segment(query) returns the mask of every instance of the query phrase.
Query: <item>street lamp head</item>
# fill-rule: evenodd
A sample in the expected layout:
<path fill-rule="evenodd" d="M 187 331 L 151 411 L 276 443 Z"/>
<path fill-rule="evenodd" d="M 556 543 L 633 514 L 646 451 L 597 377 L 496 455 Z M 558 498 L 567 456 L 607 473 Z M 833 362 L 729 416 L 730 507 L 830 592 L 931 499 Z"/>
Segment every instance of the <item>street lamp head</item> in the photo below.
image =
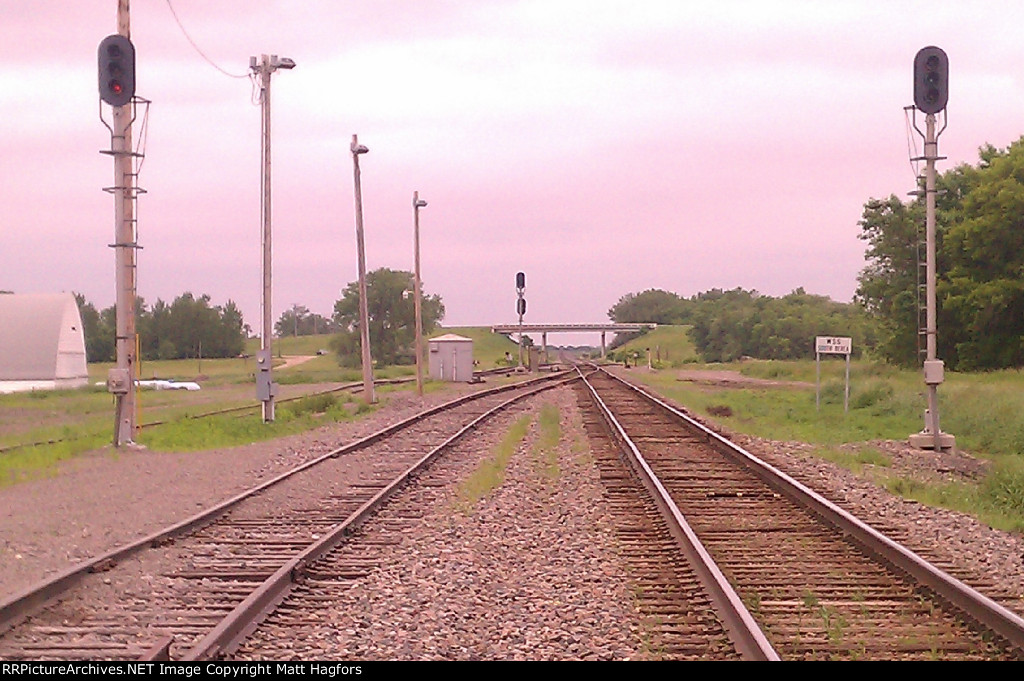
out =
<path fill-rule="evenodd" d="M 427 202 L 424 200 L 418 199 L 414 201 L 414 208 L 418 208 L 425 207 L 427 206 Z"/>
<path fill-rule="evenodd" d="M 352 140 L 350 146 L 351 153 L 354 155 L 360 154 L 364 154 L 368 152 L 368 148 L 364 145 L 358 143 L 357 135 L 353 135 Z"/>
<path fill-rule="evenodd" d="M 285 57 L 281 57 L 274 66 L 278 68 L 285 69 L 293 69 L 296 65 L 293 59 Z"/>

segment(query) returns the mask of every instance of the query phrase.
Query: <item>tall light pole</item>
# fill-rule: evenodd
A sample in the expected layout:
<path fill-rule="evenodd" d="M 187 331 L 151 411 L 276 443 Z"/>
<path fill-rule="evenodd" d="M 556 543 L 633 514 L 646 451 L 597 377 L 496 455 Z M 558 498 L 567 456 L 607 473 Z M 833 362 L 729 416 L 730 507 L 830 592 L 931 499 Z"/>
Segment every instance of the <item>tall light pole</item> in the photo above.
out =
<path fill-rule="evenodd" d="M 272 380 L 272 252 L 271 171 L 271 101 L 270 94 L 271 76 L 277 69 L 291 69 L 296 66 L 292 59 L 263 54 L 260 58 L 250 57 L 250 68 L 259 79 L 262 114 L 261 216 L 262 220 L 262 301 L 261 348 L 257 358 L 258 369 L 256 374 L 257 396 L 262 402 L 262 414 L 264 422 L 272 422 L 275 417 L 274 399 L 278 387 Z"/>
<path fill-rule="evenodd" d="M 417 390 L 419 397 L 423 396 L 422 347 L 421 281 L 420 264 L 419 219 L 419 209 L 427 206 L 427 202 L 418 198 L 418 191 L 414 191 L 413 197 L 414 219 L 414 283 L 415 335 L 415 352 L 417 375 Z"/>
<path fill-rule="evenodd" d="M 353 134 L 350 149 L 353 157 L 354 173 L 355 208 L 357 240 L 359 289 L 360 325 L 361 351 L 363 374 L 363 391 L 366 404 L 372 404 L 376 402 L 373 379 L 372 360 L 370 348 L 367 291 L 361 191 L 361 180 L 359 164 L 359 156 L 368 152 L 368 148 L 358 143 L 357 135 Z"/>

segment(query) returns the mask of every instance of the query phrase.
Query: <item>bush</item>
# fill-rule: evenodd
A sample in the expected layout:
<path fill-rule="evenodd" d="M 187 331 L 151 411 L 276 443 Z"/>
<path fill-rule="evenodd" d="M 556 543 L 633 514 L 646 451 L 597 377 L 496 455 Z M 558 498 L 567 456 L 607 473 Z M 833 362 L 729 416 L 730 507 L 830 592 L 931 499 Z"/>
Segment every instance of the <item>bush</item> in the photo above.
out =
<path fill-rule="evenodd" d="M 337 399 L 335 395 L 328 393 L 323 394 L 313 395 L 301 399 L 290 405 L 289 409 L 294 416 L 300 416 L 307 413 L 311 414 L 322 413 L 326 412 L 337 404 Z"/>
<path fill-rule="evenodd" d="M 870 381 L 863 387 L 855 391 L 851 399 L 850 407 L 854 409 L 861 409 L 873 406 L 879 403 L 889 399 L 894 395 L 894 388 L 888 382 L 879 380 Z"/>
<path fill-rule="evenodd" d="M 981 484 L 981 492 L 984 499 L 993 506 L 1010 517 L 1024 518 L 1024 461 L 1018 458 L 1004 458 L 997 462 Z"/>
<path fill-rule="evenodd" d="M 846 385 L 844 381 L 829 380 L 822 384 L 820 392 L 820 400 L 822 404 L 844 404 L 845 398 Z"/>

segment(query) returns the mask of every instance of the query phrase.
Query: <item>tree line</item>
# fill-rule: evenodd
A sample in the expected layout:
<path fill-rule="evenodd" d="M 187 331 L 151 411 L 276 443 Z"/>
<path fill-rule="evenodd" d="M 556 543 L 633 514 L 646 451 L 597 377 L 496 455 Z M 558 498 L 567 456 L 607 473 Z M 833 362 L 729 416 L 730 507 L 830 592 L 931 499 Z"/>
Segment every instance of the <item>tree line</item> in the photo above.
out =
<path fill-rule="evenodd" d="M 962 164 L 936 176 L 937 332 L 938 355 L 950 368 L 965 370 L 992 369 L 1024 366 L 1024 137 L 1001 150 L 989 145 L 981 146 L 977 165 Z M 872 317 L 878 330 L 877 353 L 889 361 L 907 365 L 916 363 L 922 341 L 918 335 L 920 309 L 925 297 L 918 287 L 923 281 L 918 272 L 923 255 L 925 200 L 922 194 L 907 202 L 893 195 L 882 199 L 872 199 L 864 205 L 860 238 L 867 243 L 866 264 L 858 279 L 857 300 Z"/>
<path fill-rule="evenodd" d="M 731 290 L 713 289 L 687 298 L 658 288 L 623 296 L 607 313 L 615 322 L 655 322 L 661 324 L 689 324 L 698 351 L 708 361 L 728 361 L 745 356 L 774 359 L 813 358 L 813 338 L 818 335 L 852 336 L 855 350 L 898 365 L 919 365 L 923 276 L 924 196 L 905 201 L 895 195 L 867 200 L 859 225 L 867 248 L 853 303 L 840 303 L 799 289 L 777 298 L 738 288 Z M 950 369 L 973 370 L 1024 366 L 1024 137 L 1003 149 L 983 145 L 976 165 L 962 164 L 938 175 L 936 206 L 938 353 Z M 211 307 L 209 297 L 185 294 L 169 305 L 159 301 L 149 309 L 140 298 L 136 308 L 143 358 L 228 357 L 243 351 L 247 328 L 234 302 Z M 413 361 L 414 315 L 411 273 L 382 268 L 367 275 L 371 350 L 376 361 L 387 364 Z M 334 332 L 332 346 L 343 365 L 359 366 L 359 286 L 354 282 L 347 286 L 328 320 L 297 305 L 282 315 L 275 328 L 279 336 Z M 98 311 L 79 296 L 89 361 L 113 360 L 114 308 Z M 431 332 L 445 315 L 441 297 L 422 295 L 424 332 Z"/>
<path fill-rule="evenodd" d="M 706 361 L 727 361 L 744 356 L 775 359 L 813 358 L 812 339 L 817 335 L 842 335 L 854 338 L 854 350 L 897 365 L 918 366 L 925 343 L 919 332 L 924 322 L 924 252 L 925 196 L 922 191 L 907 202 L 896 196 L 869 199 L 864 205 L 859 238 L 866 242 L 865 265 L 859 274 L 855 297 L 851 303 L 840 303 L 799 290 L 778 299 L 742 289 L 709 291 L 687 298 L 671 292 L 654 289 L 623 296 L 607 313 L 616 322 L 655 322 L 663 324 L 689 324 L 696 347 Z M 1004 149 L 983 145 L 976 165 L 962 164 L 937 176 L 936 218 L 938 355 L 950 369 L 984 370 L 1024 366 L 1024 136 Z"/>
<path fill-rule="evenodd" d="M 224 306 L 212 306 L 208 295 L 195 296 L 187 291 L 169 304 L 159 299 L 151 306 L 147 306 L 143 298 L 136 297 L 135 313 L 136 331 L 139 337 L 139 353 L 142 360 L 234 357 L 244 352 L 248 329 L 236 304 L 229 300 Z M 116 360 L 116 308 L 111 306 L 100 311 L 81 294 L 75 293 L 82 320 L 88 362 L 111 362 Z"/>
<path fill-rule="evenodd" d="M 702 358 L 709 362 L 728 362 L 744 357 L 768 359 L 800 359 L 814 356 L 813 339 L 819 335 L 837 335 L 853 337 L 855 352 L 859 353 L 870 342 L 871 336 L 866 317 L 859 306 L 835 302 L 824 296 L 808 294 L 802 288 L 778 298 L 760 294 L 756 291 L 738 288 L 731 290 L 714 289 L 686 298 L 671 292 L 655 289 L 623 296 L 607 313 L 614 322 L 655 322 L 661 324 L 689 325 L 691 338 Z"/>
<path fill-rule="evenodd" d="M 141 297 L 136 299 L 135 316 L 140 345 L 140 356 L 143 360 L 235 357 L 244 352 L 246 339 L 251 331 L 236 304 L 230 300 L 223 306 L 212 305 L 209 295 L 195 296 L 191 293 L 184 293 L 169 304 L 161 300 L 149 307 Z M 367 297 L 371 350 L 374 360 L 383 365 L 415 363 L 415 303 L 412 273 L 381 268 L 367 274 Z M 331 345 L 343 366 L 361 365 L 359 290 L 358 282 L 352 282 L 344 290 L 329 319 L 311 312 L 304 306 L 296 305 L 282 314 L 275 325 L 276 337 L 333 334 Z M 114 306 L 99 311 L 80 294 L 75 294 L 82 319 L 88 362 L 116 361 L 116 314 Z M 444 306 L 440 296 L 421 294 L 421 318 L 425 335 L 435 330 L 443 317 Z"/>

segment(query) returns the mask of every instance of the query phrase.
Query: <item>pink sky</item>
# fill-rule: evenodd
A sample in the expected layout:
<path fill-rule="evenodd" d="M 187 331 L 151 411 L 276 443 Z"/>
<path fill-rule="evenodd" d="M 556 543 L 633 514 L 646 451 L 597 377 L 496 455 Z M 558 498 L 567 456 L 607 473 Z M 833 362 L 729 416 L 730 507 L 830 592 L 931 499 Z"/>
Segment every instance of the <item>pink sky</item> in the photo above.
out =
<path fill-rule="evenodd" d="M 934 43 L 950 55 L 949 127 L 940 139 L 941 170 L 977 160 L 977 148 L 987 142 L 1003 148 L 1024 133 L 1024 44 L 1019 37 L 1024 8 L 1011 3 L 917 2 L 457 1 L 171 0 L 192 39 L 223 69 L 244 76 L 250 55 L 291 56 L 298 67 L 273 76 L 274 319 L 295 303 L 329 316 L 340 291 L 357 276 L 350 138 L 355 133 L 371 152 L 361 158 L 368 268 L 412 269 L 412 191 L 430 203 L 420 214 L 425 291 L 443 296 L 449 326 L 515 322 L 514 273 L 527 273 L 528 323 L 598 322 L 622 294 L 658 287 L 687 296 L 715 287 L 744 287 L 779 296 L 797 288 L 849 302 L 864 260 L 857 222 L 868 198 L 905 194 L 914 186 L 903 107 L 912 103 L 912 60 L 918 49 Z M 77 291 L 102 308 L 114 301 L 113 198 L 100 189 L 113 183 L 108 134 L 99 119 L 95 48 L 115 27 L 117 0 L 0 0 L 0 32 L 6 58 L 1 69 L 0 288 L 22 293 Z M 141 179 L 139 293 L 150 303 L 189 291 L 236 303 L 255 330 L 260 316 L 260 116 L 249 79 L 226 77 L 201 58 L 178 28 L 165 0 L 136 0 L 130 4 L 140 95 L 153 101 Z"/>

